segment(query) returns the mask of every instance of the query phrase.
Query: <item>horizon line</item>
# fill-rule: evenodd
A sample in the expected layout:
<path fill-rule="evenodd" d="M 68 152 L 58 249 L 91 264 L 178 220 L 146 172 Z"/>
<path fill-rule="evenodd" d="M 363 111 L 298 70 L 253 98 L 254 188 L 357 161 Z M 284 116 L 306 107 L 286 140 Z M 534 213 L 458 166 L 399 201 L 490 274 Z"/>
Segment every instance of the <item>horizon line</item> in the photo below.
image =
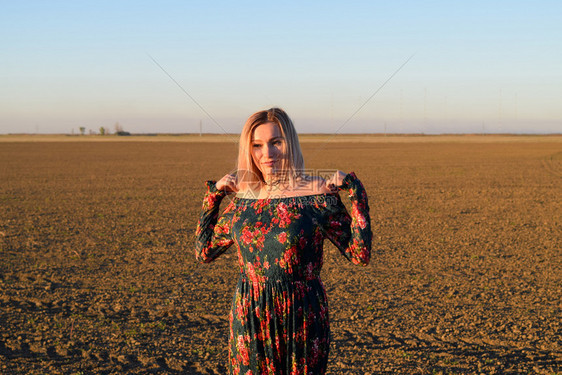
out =
<path fill-rule="evenodd" d="M 347 136 L 363 136 L 367 135 L 372 136 L 536 136 L 562 136 L 562 132 L 547 132 L 543 133 L 539 132 L 535 133 L 523 132 L 496 132 L 492 133 L 480 132 L 446 132 L 438 133 L 416 132 L 368 132 L 346 133 L 340 133 L 334 134 L 330 132 L 299 132 L 298 135 L 313 136 L 332 136 L 336 137 Z M 204 133 L 192 132 L 181 133 L 175 132 L 162 132 L 158 133 L 150 132 L 125 132 L 128 134 L 120 134 L 112 133 L 103 135 L 98 133 L 90 134 L 54 133 L 29 133 L 23 132 L 21 133 L 0 133 L 0 136 L 58 136 L 81 137 L 124 137 L 147 136 L 239 136 L 241 133 L 228 133 L 202 132 Z"/>

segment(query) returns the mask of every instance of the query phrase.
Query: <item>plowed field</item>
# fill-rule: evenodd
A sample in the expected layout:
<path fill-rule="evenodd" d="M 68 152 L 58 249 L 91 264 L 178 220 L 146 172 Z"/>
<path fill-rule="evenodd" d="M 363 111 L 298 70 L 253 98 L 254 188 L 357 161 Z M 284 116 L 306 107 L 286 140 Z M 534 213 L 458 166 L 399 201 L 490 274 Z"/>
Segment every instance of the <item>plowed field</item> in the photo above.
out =
<path fill-rule="evenodd" d="M 562 138 L 540 137 L 518 141 L 488 138 L 468 142 L 462 137 L 430 141 L 417 137 L 398 142 L 323 142 L 321 138 L 302 143 L 307 168 L 354 170 L 369 192 L 375 252 L 368 268 L 351 265 L 328 242 L 323 277 L 329 298 L 332 333 L 329 374 L 549 374 L 562 372 Z M 193 252 L 193 237 L 204 192 L 203 180 L 220 178 L 234 167 L 236 145 L 230 142 L 136 142 L 133 137 L 124 142 L 0 142 L 0 374 L 137 374 L 152 373 L 223 374 L 227 372 L 228 311 L 238 271 L 233 248 L 212 264 L 196 264 Z"/>

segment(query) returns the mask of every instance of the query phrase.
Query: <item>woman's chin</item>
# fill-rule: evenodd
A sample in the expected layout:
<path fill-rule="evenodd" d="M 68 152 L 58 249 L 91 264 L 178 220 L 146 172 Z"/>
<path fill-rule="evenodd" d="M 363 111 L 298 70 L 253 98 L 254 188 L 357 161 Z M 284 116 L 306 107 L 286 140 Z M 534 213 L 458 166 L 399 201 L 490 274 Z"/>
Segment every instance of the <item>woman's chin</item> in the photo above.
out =
<path fill-rule="evenodd" d="M 266 179 L 269 178 L 275 177 L 277 171 L 276 168 L 272 167 L 268 168 L 264 168 L 262 171 L 263 174 Z"/>

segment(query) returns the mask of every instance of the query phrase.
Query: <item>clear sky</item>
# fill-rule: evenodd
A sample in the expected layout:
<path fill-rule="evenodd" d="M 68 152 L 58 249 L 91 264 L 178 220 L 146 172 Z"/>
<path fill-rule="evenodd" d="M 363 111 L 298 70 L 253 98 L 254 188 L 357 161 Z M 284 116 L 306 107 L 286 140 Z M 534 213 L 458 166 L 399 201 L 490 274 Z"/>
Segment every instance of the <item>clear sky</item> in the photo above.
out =
<path fill-rule="evenodd" d="M 198 132 L 201 120 L 204 132 L 239 132 L 247 116 L 258 110 L 275 106 L 286 109 L 300 132 L 352 133 L 363 132 L 418 133 L 545 133 L 562 132 L 562 1 L 290 1 L 286 2 L 252 1 L 20 1 L 3 1 L 0 10 L 0 133 L 68 133 L 82 126 L 97 132 L 101 125 L 113 131 L 116 122 L 130 132 Z M 347 120 L 413 55 L 410 61 L 351 118 Z M 153 57 L 205 111 L 178 87 L 149 56 Z"/>

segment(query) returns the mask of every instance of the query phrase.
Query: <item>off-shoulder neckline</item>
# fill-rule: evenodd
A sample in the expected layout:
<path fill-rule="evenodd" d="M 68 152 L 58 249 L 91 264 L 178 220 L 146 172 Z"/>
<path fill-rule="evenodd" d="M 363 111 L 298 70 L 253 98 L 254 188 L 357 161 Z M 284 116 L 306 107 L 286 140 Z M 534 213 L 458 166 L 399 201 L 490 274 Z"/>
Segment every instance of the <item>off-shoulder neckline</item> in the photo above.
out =
<path fill-rule="evenodd" d="M 235 200 L 245 202 L 273 201 L 286 200 L 312 199 L 317 198 L 324 198 L 332 196 L 338 196 L 338 191 L 333 193 L 322 193 L 302 195 L 289 196 L 277 197 L 273 196 L 265 198 L 249 198 L 239 197 L 235 195 L 232 200 Z"/>

